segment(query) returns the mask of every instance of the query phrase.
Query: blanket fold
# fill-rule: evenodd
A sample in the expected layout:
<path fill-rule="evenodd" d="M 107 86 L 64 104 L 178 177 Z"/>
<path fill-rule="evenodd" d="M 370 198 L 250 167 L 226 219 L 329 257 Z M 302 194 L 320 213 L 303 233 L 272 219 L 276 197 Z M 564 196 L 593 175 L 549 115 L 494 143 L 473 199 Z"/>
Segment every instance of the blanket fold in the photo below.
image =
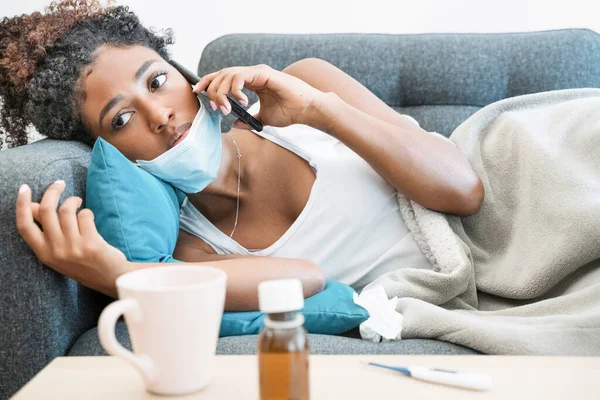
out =
<path fill-rule="evenodd" d="M 417 243 L 432 265 L 431 270 L 404 268 L 383 275 L 362 290 L 381 284 L 389 298 L 400 297 L 396 308 L 403 316 L 402 338 L 434 338 L 467 346 L 487 354 L 600 355 L 600 89 L 572 89 L 546 92 L 509 98 L 482 108 L 457 128 L 449 137 L 466 156 L 484 184 L 485 197 L 479 213 L 468 217 L 450 216 L 427 209 L 399 194 L 398 199 L 402 217 Z"/>

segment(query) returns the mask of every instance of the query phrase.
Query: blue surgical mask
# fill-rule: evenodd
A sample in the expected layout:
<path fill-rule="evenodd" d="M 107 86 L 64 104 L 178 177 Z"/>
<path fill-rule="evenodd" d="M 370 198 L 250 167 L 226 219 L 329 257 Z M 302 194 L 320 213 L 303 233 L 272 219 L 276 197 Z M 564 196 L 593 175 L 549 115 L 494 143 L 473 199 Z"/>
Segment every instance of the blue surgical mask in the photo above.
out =
<path fill-rule="evenodd" d="M 201 191 L 216 179 L 221 162 L 222 148 L 222 136 L 220 126 L 221 114 L 217 112 L 211 112 L 200 102 L 200 108 L 194 120 L 186 137 L 178 144 L 151 161 L 135 160 L 138 166 L 155 176 L 173 185 L 186 193 L 196 193 Z"/>

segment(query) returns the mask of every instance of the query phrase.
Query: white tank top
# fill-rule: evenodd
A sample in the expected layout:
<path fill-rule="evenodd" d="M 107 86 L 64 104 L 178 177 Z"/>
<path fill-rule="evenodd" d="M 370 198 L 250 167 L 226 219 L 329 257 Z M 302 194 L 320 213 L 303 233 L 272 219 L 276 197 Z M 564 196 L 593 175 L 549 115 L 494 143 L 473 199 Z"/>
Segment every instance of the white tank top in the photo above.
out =
<path fill-rule="evenodd" d="M 396 197 L 396 190 L 363 159 L 341 142 L 330 135 L 306 125 L 295 124 L 284 128 L 265 126 L 262 132 L 253 132 L 293 152 L 307 161 L 315 172 L 316 178 L 303 211 L 281 238 L 267 248 L 255 251 L 247 249 L 218 229 L 207 219 L 186 199 L 182 205 L 180 216 L 180 228 L 200 238 L 213 248 L 217 254 L 234 254 L 309 259 L 321 266 L 326 279 L 336 280 L 351 285 L 358 291 L 377 277 L 387 272 L 406 267 L 417 268 L 431 268 L 429 263 L 417 245 L 402 219 Z M 257 113 L 260 106 L 257 102 L 247 111 L 253 114 Z"/>

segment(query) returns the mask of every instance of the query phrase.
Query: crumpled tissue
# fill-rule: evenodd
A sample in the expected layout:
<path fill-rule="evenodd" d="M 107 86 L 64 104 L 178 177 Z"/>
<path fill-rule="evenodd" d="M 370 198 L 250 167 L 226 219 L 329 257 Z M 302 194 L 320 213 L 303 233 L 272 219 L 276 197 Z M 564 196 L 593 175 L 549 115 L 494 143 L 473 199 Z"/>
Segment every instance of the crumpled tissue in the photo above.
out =
<path fill-rule="evenodd" d="M 400 340 L 402 328 L 403 318 L 402 314 L 396 311 L 396 307 L 398 300 L 397 296 L 389 300 L 381 284 L 362 292 L 359 296 L 356 292 L 353 296 L 354 303 L 366 309 L 370 313 L 370 318 L 360 324 L 359 328 L 362 339 L 374 342 Z"/>

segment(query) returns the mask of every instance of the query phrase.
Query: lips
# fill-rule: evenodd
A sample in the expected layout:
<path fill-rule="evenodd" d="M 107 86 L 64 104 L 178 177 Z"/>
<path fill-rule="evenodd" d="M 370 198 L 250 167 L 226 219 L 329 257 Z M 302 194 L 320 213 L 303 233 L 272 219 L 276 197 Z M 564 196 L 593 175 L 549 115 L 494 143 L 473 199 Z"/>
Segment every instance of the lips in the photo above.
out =
<path fill-rule="evenodd" d="M 171 148 L 175 146 L 181 142 L 187 135 L 192 124 L 191 122 L 190 122 L 179 125 L 177 128 L 171 139 L 171 143 L 169 147 Z"/>

